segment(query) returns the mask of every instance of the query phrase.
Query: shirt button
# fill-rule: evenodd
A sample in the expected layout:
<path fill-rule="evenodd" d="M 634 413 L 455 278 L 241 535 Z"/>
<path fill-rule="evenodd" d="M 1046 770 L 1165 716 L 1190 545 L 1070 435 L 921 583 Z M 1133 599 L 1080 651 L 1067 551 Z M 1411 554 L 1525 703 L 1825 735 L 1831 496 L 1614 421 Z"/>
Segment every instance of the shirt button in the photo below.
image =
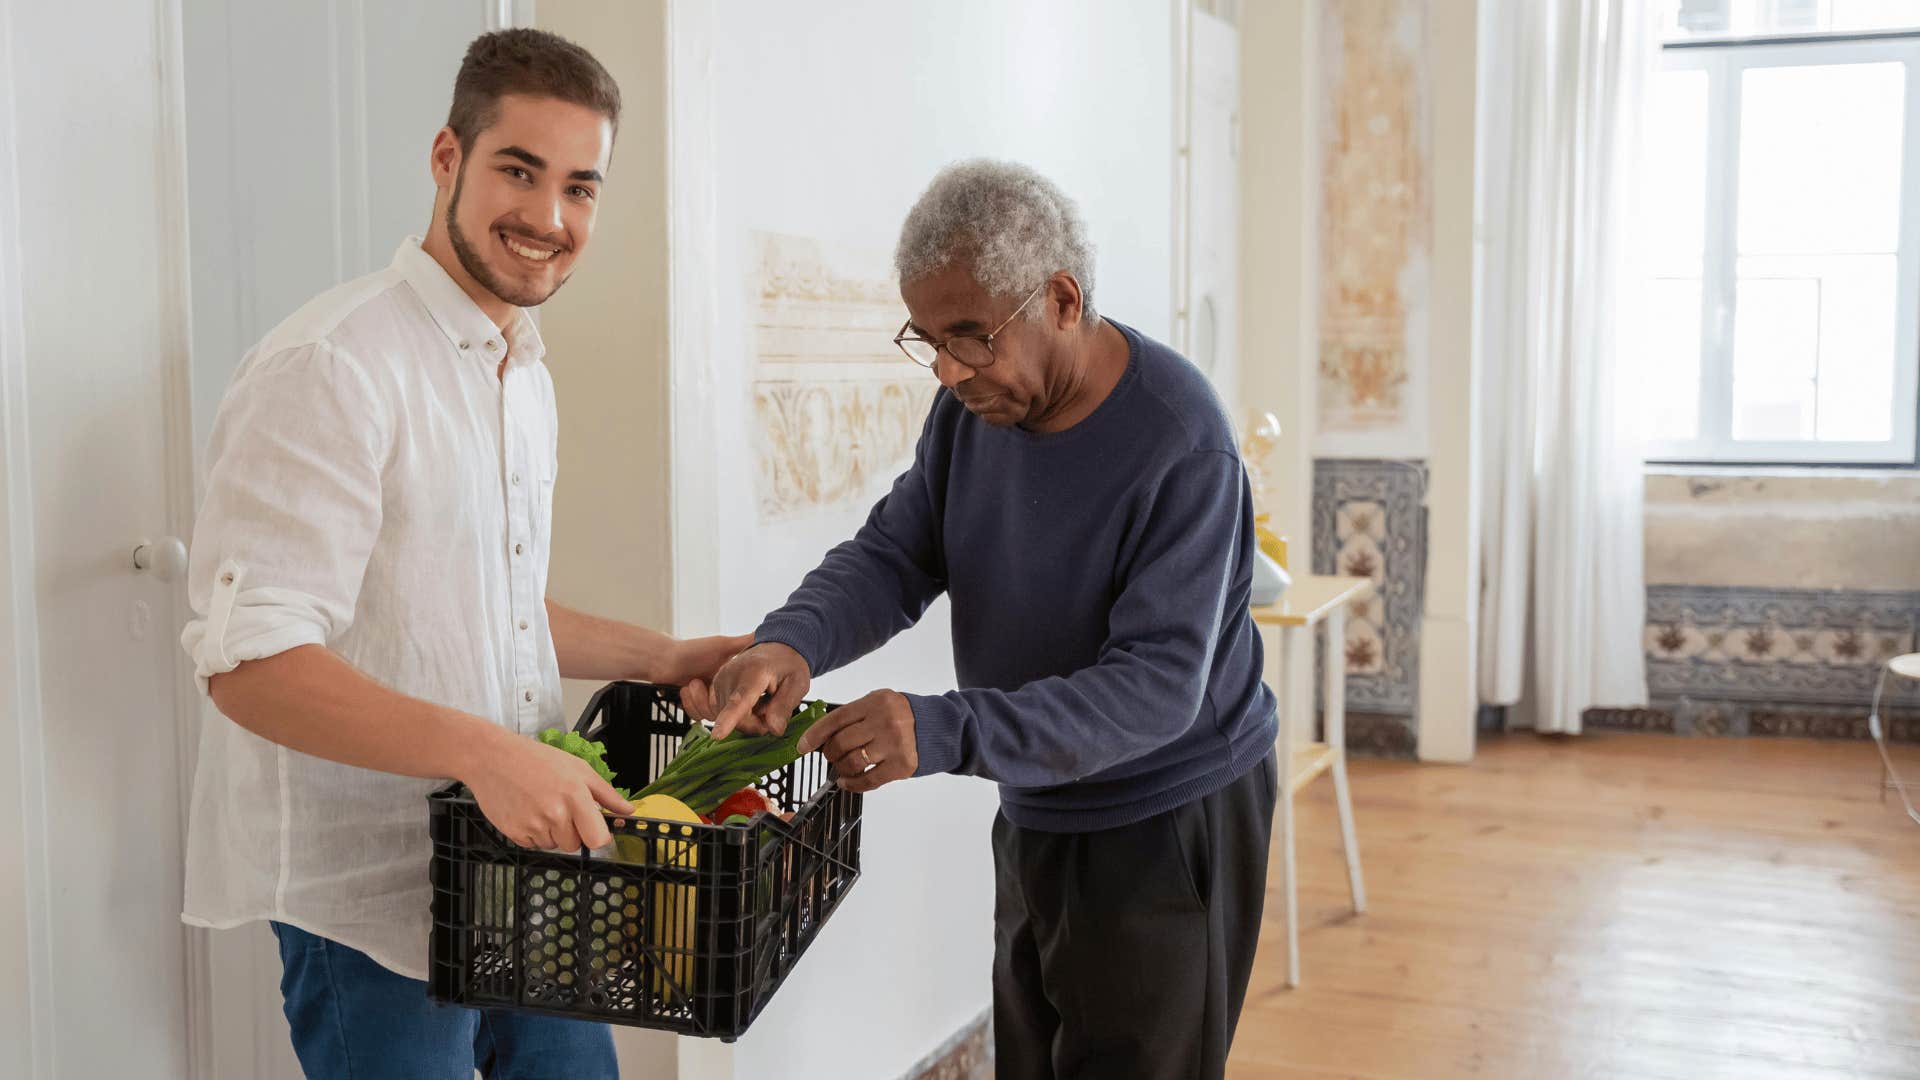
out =
<path fill-rule="evenodd" d="M 529 629 L 529 622 L 523 619 L 518 622 L 518 630 L 525 631 Z"/>
<path fill-rule="evenodd" d="M 533 702 L 535 696 L 533 691 L 529 690 L 524 692 L 524 700 L 529 703 Z"/>
<path fill-rule="evenodd" d="M 458 348 L 462 350 L 466 350 L 470 348 L 470 342 L 463 340 L 458 342 Z"/>
<path fill-rule="evenodd" d="M 521 482 L 521 477 L 517 472 L 511 475 L 511 483 L 517 487 Z"/>
<path fill-rule="evenodd" d="M 515 555 L 522 555 L 524 551 L 523 545 L 516 543 L 514 547 L 514 551 Z"/>
<path fill-rule="evenodd" d="M 485 342 L 485 347 L 490 350 L 498 349 L 498 345 L 497 341 L 491 339 Z"/>

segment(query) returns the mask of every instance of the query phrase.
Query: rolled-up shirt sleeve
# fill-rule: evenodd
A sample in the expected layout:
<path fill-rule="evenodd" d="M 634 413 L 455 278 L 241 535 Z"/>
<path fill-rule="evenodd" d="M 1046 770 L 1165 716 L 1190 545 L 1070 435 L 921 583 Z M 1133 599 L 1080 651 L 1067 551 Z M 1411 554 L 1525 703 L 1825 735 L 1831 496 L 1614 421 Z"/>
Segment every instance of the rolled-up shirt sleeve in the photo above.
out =
<path fill-rule="evenodd" d="M 251 359 L 223 399 L 208 448 L 206 489 L 190 548 L 189 599 L 196 616 L 181 634 L 203 694 L 213 676 L 302 645 L 330 643 L 352 623 L 368 560 L 382 525 L 382 469 L 387 458 L 391 418 L 363 370 L 344 352 L 322 341 Z"/>

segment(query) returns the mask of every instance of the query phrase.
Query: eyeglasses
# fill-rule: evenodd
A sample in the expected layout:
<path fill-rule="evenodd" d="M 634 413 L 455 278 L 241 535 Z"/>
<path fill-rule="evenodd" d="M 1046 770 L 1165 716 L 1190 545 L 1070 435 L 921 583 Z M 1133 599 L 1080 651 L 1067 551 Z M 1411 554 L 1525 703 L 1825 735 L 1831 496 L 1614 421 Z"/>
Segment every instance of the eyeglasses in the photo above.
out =
<path fill-rule="evenodd" d="M 892 340 L 911 361 L 930 370 L 935 366 L 940 351 L 944 349 L 953 359 L 969 368 L 982 369 L 992 365 L 996 358 L 992 343 L 997 335 L 1018 316 L 1046 286 L 1043 280 L 1006 319 L 989 333 L 978 335 L 957 335 L 940 342 L 909 334 L 913 324 L 910 319 Z"/>

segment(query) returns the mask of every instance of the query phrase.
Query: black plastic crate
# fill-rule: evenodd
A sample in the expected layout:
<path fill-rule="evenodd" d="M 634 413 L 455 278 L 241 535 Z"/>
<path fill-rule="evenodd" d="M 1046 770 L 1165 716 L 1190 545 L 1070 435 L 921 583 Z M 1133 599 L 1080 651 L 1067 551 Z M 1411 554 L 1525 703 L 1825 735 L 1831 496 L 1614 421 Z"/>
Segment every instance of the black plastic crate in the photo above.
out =
<path fill-rule="evenodd" d="M 609 818 L 615 857 L 558 854 L 522 848 L 508 841 L 486 820 L 465 787 L 456 783 L 430 796 L 432 912 L 428 991 L 433 999 L 474 1007 L 502 1007 L 733 1040 L 746 1031 L 858 878 L 862 799 L 833 785 L 824 756 L 814 753 L 753 785 L 793 816 L 792 823 L 761 813 L 750 824 L 726 826 Z M 606 759 L 621 786 L 638 790 L 672 759 L 692 722 L 679 708 L 676 688 L 616 682 L 596 693 L 575 729 L 606 745 Z"/>

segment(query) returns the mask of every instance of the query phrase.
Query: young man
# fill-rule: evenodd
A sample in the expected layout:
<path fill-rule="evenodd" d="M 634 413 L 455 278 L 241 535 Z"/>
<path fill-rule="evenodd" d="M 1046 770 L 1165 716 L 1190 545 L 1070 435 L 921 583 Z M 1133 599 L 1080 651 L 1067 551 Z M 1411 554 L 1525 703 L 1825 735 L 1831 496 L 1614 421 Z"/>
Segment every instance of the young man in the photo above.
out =
<path fill-rule="evenodd" d="M 695 712 L 718 715 L 715 731 L 780 729 L 815 675 L 845 665 L 914 623 L 941 591 L 950 595 L 958 689 L 935 696 L 878 690 L 827 716 L 801 739 L 801 750 L 822 749 L 848 789 L 864 792 L 903 778 L 947 771 L 998 780 L 1002 807 L 992 833 L 996 879 L 994 997 L 995 1074 L 1005 1080 L 1221 1077 L 1258 942 L 1277 771 L 1275 699 L 1261 681 L 1262 649 L 1248 610 L 1254 532 L 1250 491 L 1227 417 L 1201 372 L 1165 346 L 1094 312 L 1092 250 L 1073 202 L 1027 167 L 977 160 L 944 170 L 906 217 L 895 263 L 910 319 L 895 341 L 942 383 L 912 462 L 855 537 L 835 548 L 707 689 L 687 687 Z"/>
<path fill-rule="evenodd" d="M 249 353 L 223 401 L 211 440 L 206 497 L 194 535 L 190 591 L 197 615 L 182 638 L 222 718 L 204 726 L 191 813 L 184 919 L 211 928 L 270 920 L 281 945 L 285 1007 L 296 1051 L 309 1076 L 424 1078 L 614 1077 L 612 1039 L 604 1025 L 437 1006 L 424 987 L 430 902 L 425 797 L 448 777 L 464 781 L 502 834 L 529 847 L 574 849 L 610 841 L 600 810 L 631 808 L 583 762 L 528 737 L 563 723 L 560 678 L 633 679 L 679 684 L 713 673 L 747 638 L 677 639 L 588 616 L 545 599 L 557 438 L 554 396 L 539 334 L 525 312 L 563 285 L 589 243 L 619 116 L 618 87 L 587 51 L 543 31 L 509 30 L 483 36 L 469 47 L 428 162 L 438 190 L 426 239 L 404 242 L 390 267 L 322 294 L 269 334 Z"/>

